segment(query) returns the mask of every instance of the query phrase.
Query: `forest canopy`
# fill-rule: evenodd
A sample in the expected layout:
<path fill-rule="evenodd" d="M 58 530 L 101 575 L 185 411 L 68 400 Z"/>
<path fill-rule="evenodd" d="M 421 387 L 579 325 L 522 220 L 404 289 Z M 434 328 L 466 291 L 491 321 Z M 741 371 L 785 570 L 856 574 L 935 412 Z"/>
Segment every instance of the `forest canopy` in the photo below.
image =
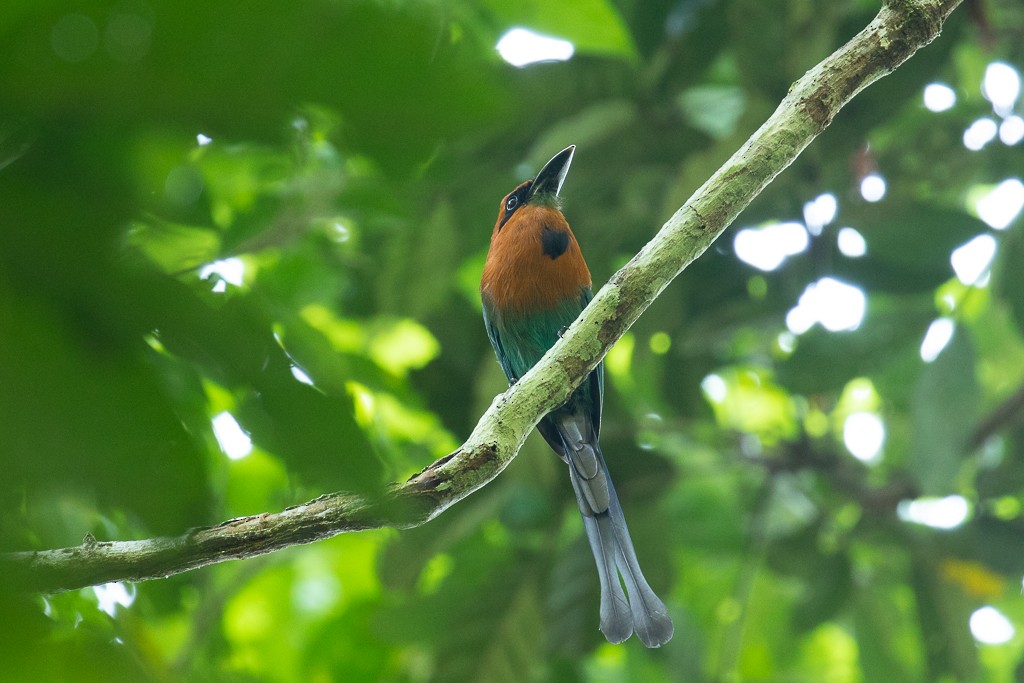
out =
<path fill-rule="evenodd" d="M 598 289 L 774 111 L 793 83 L 873 20 L 878 0 L 524 0 L 181 3 L 7 0 L 0 24 L 0 553 L 177 535 L 239 516 L 277 512 L 330 492 L 376 492 L 456 450 L 506 383 L 482 325 L 479 280 L 500 199 L 565 146 L 577 145 L 561 197 Z M 497 479 L 417 529 L 364 531 L 150 581 L 113 583 L 41 596 L 0 588 L 0 673 L 11 680 L 408 681 L 1020 681 L 1024 670 L 1024 104 L 1024 7 L 1017 0 L 965 0 L 933 43 L 856 97 L 710 248 L 674 281 L 607 355 L 602 442 L 647 579 L 668 604 L 677 634 L 660 650 L 607 643 L 598 630 L 598 580 L 564 467 L 536 434 Z"/>

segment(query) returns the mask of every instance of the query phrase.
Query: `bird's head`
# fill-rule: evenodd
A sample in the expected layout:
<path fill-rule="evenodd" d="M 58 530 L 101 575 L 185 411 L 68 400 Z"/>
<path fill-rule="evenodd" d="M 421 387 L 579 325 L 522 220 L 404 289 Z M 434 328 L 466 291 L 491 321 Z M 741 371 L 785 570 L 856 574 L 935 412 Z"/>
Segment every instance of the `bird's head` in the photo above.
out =
<path fill-rule="evenodd" d="M 575 146 L 571 144 L 549 160 L 532 180 L 525 181 L 502 199 L 495 229 L 495 235 L 515 216 L 528 212 L 527 207 L 542 207 L 560 211 L 559 193 L 568 171 L 574 154 Z"/>
<path fill-rule="evenodd" d="M 559 193 L 573 157 L 575 146 L 568 146 L 546 163 L 534 179 L 524 182 L 503 198 L 482 274 L 481 287 L 485 303 L 496 311 L 536 311 L 556 308 L 568 302 L 577 305 L 583 291 L 591 287 L 591 277 L 578 244 L 560 208 Z"/>

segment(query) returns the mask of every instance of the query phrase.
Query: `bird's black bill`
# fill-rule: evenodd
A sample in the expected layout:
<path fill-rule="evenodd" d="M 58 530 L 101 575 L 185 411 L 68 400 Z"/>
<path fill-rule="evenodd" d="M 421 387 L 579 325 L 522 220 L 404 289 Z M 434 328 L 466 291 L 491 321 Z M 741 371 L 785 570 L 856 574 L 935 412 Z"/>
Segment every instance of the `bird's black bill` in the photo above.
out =
<path fill-rule="evenodd" d="M 531 188 L 530 196 L 547 194 L 557 196 L 560 190 L 570 166 L 576 146 L 572 145 L 558 153 L 546 163 L 537 175 Z"/>

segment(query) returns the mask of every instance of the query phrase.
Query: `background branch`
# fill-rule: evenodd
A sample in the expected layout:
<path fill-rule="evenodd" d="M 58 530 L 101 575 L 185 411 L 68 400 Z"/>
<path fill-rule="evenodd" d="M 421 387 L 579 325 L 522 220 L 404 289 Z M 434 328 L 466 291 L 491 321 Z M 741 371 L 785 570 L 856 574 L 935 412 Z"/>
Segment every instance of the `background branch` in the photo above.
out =
<path fill-rule="evenodd" d="M 60 591 L 115 580 L 138 581 L 162 577 L 229 559 L 243 559 L 350 531 L 384 527 L 406 528 L 424 523 L 496 477 L 509 464 L 541 416 L 563 402 L 676 275 L 702 254 L 742 210 L 822 132 L 844 105 L 861 90 L 892 71 L 938 35 L 944 21 L 961 0 L 890 0 L 866 29 L 795 82 L 775 112 L 721 168 L 670 218 L 657 235 L 597 293 L 593 301 L 555 347 L 517 384 L 495 399 L 461 448 L 375 500 L 347 494 L 330 494 L 281 512 L 233 519 L 214 527 L 192 530 L 180 536 L 139 541 L 98 542 L 90 538 L 77 547 L 0 555 L 0 572 L 18 587 L 39 591 Z"/>
<path fill-rule="evenodd" d="M 1007 429 L 1011 428 L 1021 419 L 1021 415 L 1024 411 L 1024 386 L 1023 386 L 994 408 L 981 422 L 972 435 L 968 443 L 968 450 L 972 452 L 983 446 L 988 439 Z"/>

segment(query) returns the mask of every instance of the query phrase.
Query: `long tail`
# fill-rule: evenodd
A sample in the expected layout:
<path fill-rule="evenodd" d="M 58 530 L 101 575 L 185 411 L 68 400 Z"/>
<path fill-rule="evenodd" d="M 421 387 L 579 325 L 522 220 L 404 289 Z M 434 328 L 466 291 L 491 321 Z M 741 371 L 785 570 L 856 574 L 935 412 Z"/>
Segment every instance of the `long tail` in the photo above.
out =
<path fill-rule="evenodd" d="M 600 628 L 610 642 L 618 643 L 627 639 L 634 631 L 646 647 L 658 647 L 672 639 L 674 628 L 665 605 L 649 586 L 640 568 L 620 505 L 599 446 L 580 439 L 566 438 L 566 431 L 575 436 L 580 433 L 564 422 L 560 425 L 568 459 L 571 479 L 597 566 L 601 589 Z"/>

